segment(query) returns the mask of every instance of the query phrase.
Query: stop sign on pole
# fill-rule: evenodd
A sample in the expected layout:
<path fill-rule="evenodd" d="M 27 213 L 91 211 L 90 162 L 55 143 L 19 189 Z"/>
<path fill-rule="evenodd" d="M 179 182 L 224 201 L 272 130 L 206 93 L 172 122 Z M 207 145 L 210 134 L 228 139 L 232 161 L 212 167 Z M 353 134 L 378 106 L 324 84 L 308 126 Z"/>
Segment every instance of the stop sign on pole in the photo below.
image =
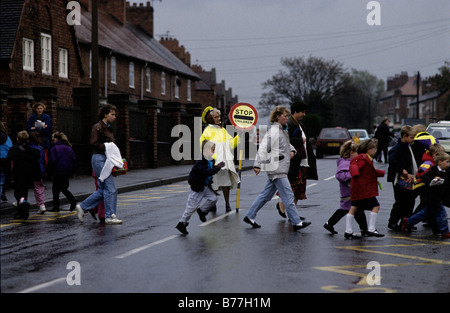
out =
<path fill-rule="evenodd" d="M 236 103 L 231 109 L 229 114 L 229 118 L 232 124 L 238 131 L 242 132 L 251 130 L 257 124 L 258 118 L 258 114 L 255 108 L 251 104 L 245 103 Z M 242 163 L 243 154 L 242 147 L 242 141 L 239 147 L 239 178 L 241 179 Z M 236 212 L 240 211 L 239 210 L 239 205 L 240 193 L 241 181 L 240 181 L 238 185 L 237 191 L 236 204 Z"/>
<path fill-rule="evenodd" d="M 236 103 L 231 109 L 229 114 L 229 118 L 233 126 L 237 129 L 243 131 L 248 131 L 252 129 L 257 123 L 258 119 L 258 114 L 255 108 L 251 104 L 245 103 Z"/>

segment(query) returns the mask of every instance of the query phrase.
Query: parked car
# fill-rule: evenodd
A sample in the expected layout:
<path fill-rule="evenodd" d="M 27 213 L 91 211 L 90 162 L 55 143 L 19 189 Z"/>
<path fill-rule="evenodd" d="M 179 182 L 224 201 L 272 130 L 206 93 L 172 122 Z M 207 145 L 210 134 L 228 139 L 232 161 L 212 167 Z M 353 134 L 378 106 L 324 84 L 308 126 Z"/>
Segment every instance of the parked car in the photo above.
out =
<path fill-rule="evenodd" d="M 361 142 L 365 140 L 370 139 L 369 135 L 366 129 L 349 129 L 350 136 L 353 138 L 356 134 L 357 133 L 359 133 L 359 138 Z"/>
<path fill-rule="evenodd" d="M 335 128 L 323 128 L 320 133 L 317 139 L 316 144 L 316 158 L 323 158 L 324 155 L 332 155 L 339 154 L 341 145 L 347 141 L 352 139 L 351 138 L 350 134 L 346 128 L 337 127 Z"/>
<path fill-rule="evenodd" d="M 427 130 L 428 133 L 436 138 L 439 142 L 444 148 L 447 153 L 450 153 L 450 121 L 441 121 L 437 123 L 432 123 L 428 125 Z"/>

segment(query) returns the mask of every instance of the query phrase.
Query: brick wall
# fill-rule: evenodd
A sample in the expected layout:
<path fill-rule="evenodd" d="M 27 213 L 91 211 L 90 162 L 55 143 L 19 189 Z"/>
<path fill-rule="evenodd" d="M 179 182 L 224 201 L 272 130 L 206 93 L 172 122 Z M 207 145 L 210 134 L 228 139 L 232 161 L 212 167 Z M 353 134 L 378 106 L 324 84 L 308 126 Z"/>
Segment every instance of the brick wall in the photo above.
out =
<path fill-rule="evenodd" d="M 80 70 L 77 58 L 74 35 L 71 28 L 66 22 L 67 9 L 58 1 L 48 1 L 46 5 L 41 1 L 25 1 L 21 22 L 16 37 L 16 43 L 12 56 L 10 76 L 8 81 L 4 82 L 11 88 L 26 88 L 40 86 L 50 86 L 58 88 L 58 96 L 59 102 L 65 105 L 72 105 L 71 95 L 73 86 L 79 85 L 80 79 Z M 52 38 L 52 75 L 48 75 L 42 74 L 41 55 L 41 32 L 51 34 Z M 22 40 L 24 37 L 34 41 L 34 71 L 23 71 Z M 68 50 L 69 78 L 60 78 L 58 74 L 58 48 L 64 48 Z"/>

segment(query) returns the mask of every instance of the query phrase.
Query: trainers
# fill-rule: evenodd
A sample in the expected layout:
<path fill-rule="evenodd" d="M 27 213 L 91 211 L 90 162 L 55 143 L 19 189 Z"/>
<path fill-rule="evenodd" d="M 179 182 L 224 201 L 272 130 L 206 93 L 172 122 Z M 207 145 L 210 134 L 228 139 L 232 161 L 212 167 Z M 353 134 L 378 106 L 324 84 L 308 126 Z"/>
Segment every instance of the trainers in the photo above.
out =
<path fill-rule="evenodd" d="M 40 205 L 38 210 L 38 214 L 44 214 L 46 212 L 46 208 L 45 205 Z"/>
<path fill-rule="evenodd" d="M 76 207 L 77 214 L 78 218 L 80 221 L 81 222 L 85 221 L 84 220 L 84 216 L 85 212 L 84 211 L 81 207 L 81 206 L 77 204 Z"/>
<path fill-rule="evenodd" d="M 113 225 L 116 224 L 121 224 L 122 222 L 122 220 L 118 219 L 115 214 L 112 214 L 111 217 L 105 219 L 105 224 Z"/>
<path fill-rule="evenodd" d="M 180 222 L 176 225 L 176 227 L 181 233 L 186 235 L 189 234 L 187 230 L 188 223 Z"/>

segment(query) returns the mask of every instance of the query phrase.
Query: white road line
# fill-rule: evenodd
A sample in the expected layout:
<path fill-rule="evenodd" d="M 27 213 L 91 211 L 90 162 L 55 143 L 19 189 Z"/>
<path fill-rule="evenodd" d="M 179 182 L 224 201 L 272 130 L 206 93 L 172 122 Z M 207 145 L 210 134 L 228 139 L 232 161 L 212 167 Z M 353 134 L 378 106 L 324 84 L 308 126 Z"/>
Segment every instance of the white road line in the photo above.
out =
<path fill-rule="evenodd" d="M 225 217 L 235 213 L 235 209 L 234 211 L 231 211 L 217 217 L 201 224 L 199 226 L 203 227 L 222 219 L 225 218 Z"/>
<path fill-rule="evenodd" d="M 326 181 L 331 180 L 335 178 L 334 174 L 333 176 L 329 177 L 323 180 Z"/>
<path fill-rule="evenodd" d="M 66 281 L 66 277 L 62 277 L 48 282 L 31 287 L 19 292 L 20 293 L 29 293 L 34 292 L 41 289 L 54 285 L 61 282 Z"/>
<path fill-rule="evenodd" d="M 314 184 L 307 185 L 306 188 L 307 189 L 314 186 L 318 185 L 318 183 L 312 183 Z"/>
<path fill-rule="evenodd" d="M 155 246 L 173 239 L 178 237 L 181 235 L 173 235 L 154 242 L 135 249 L 131 250 L 130 251 L 120 255 L 119 255 L 114 258 L 122 259 L 132 255 L 149 248 Z"/>

